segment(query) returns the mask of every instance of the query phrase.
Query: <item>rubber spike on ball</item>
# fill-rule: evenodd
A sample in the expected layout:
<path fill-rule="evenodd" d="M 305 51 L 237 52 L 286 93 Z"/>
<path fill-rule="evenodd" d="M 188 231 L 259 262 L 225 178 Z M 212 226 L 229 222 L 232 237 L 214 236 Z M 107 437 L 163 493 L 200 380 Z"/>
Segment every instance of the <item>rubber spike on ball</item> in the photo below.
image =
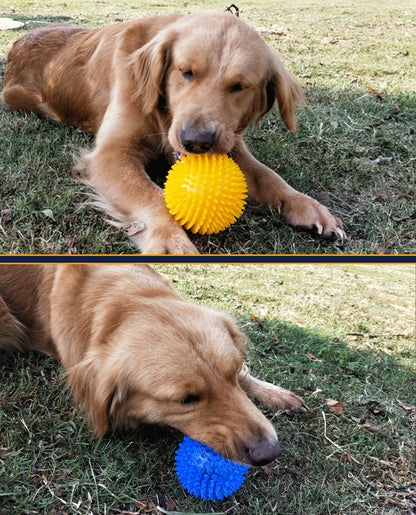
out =
<path fill-rule="evenodd" d="M 207 234 L 217 233 L 225 229 L 237 220 L 241 215 L 245 207 L 247 194 L 247 186 L 244 175 L 236 163 L 229 156 L 222 154 L 185 155 L 174 164 L 169 172 L 164 189 L 165 202 L 171 215 L 182 225 L 194 233 Z"/>
<path fill-rule="evenodd" d="M 211 501 L 221 500 L 231 495 L 238 490 L 245 480 L 249 467 L 232 461 L 225 458 L 206 445 L 185 436 L 177 451 L 175 461 L 175 469 L 181 484 L 188 492 L 196 497 Z"/>

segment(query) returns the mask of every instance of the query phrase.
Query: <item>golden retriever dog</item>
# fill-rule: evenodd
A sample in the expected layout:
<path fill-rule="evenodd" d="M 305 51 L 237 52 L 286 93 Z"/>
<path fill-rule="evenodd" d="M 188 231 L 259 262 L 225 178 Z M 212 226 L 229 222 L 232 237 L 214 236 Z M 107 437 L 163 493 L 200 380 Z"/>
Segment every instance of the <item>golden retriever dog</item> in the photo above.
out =
<path fill-rule="evenodd" d="M 145 265 L 0 265 L 0 351 L 15 351 L 36 350 L 56 357 L 61 362 L 74 397 L 82 405 L 99 437 L 120 427 L 134 427 L 141 423 L 168 425 L 199 441 L 207 444 L 226 457 L 251 465 L 262 465 L 279 456 L 280 448 L 274 427 L 255 406 L 249 397 L 272 407 L 305 409 L 302 399 L 289 391 L 254 378 L 243 363 L 244 337 L 228 314 L 188 302 L 179 297 L 164 278 Z"/>
<path fill-rule="evenodd" d="M 33 30 L 16 42 L 9 53 L 2 96 L 4 102 L 16 108 L 34 112 L 57 121 L 77 126 L 96 135 L 94 148 L 82 158 L 79 166 L 83 179 L 95 192 L 98 203 L 130 236 L 142 253 L 198 253 L 182 228 L 168 213 L 161 190 L 146 173 L 146 165 L 161 153 L 172 163 L 175 155 L 206 153 L 228 154 L 237 162 L 246 177 L 249 199 L 278 209 L 292 225 L 313 229 L 328 237 L 345 238 L 341 221 L 318 202 L 292 188 L 276 173 L 256 160 L 244 145 L 242 135 L 248 125 L 261 119 L 277 102 L 282 120 L 291 131 L 296 129 L 295 106 L 303 98 L 299 85 L 285 69 L 278 56 L 255 31 L 236 16 L 226 13 L 210 13 L 199 15 L 166 15 L 124 22 L 107 28 L 92 30 L 66 25 L 49 26 Z"/>

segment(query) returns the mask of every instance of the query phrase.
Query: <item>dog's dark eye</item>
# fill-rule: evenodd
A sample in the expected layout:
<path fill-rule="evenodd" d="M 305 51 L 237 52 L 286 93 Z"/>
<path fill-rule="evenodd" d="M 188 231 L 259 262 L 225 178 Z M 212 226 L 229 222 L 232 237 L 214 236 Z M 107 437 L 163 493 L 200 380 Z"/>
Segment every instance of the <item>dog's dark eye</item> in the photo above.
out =
<path fill-rule="evenodd" d="M 192 80 L 194 76 L 192 70 L 182 70 L 182 73 L 183 77 L 189 80 Z"/>
<path fill-rule="evenodd" d="M 237 84 L 233 84 L 230 88 L 230 92 L 233 93 L 237 92 L 242 91 L 243 87 L 242 87 L 241 83 L 235 83 Z"/>
<path fill-rule="evenodd" d="M 181 400 L 181 404 L 184 404 L 197 403 L 200 401 L 200 397 L 198 395 L 190 394 L 183 399 Z"/>

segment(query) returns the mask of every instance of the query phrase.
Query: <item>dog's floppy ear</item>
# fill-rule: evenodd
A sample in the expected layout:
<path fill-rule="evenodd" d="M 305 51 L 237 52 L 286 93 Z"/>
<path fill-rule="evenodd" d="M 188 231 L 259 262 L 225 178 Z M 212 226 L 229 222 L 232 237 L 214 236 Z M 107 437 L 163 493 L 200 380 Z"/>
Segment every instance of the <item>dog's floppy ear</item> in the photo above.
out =
<path fill-rule="evenodd" d="M 273 106 L 277 99 L 280 116 L 287 127 L 291 132 L 296 132 L 296 121 L 295 110 L 297 105 L 303 101 L 303 96 L 301 88 L 297 82 L 283 66 L 277 54 L 271 53 L 270 57 L 269 76 L 265 86 L 264 95 L 265 110 L 261 114 L 260 118 L 264 116 Z"/>
<path fill-rule="evenodd" d="M 240 352 L 244 355 L 246 350 L 246 344 L 245 346 L 246 337 L 243 333 L 239 331 L 235 322 L 230 316 L 224 315 L 223 319 L 226 327 L 231 336 L 234 344 Z"/>
<path fill-rule="evenodd" d="M 163 97 L 165 77 L 170 61 L 170 53 L 176 34 L 171 30 L 166 29 L 158 34 L 150 41 L 145 45 L 130 55 L 128 62 L 128 68 L 132 76 L 132 79 L 135 90 L 133 94 L 135 100 L 140 102 L 142 108 L 145 114 L 148 114 L 155 110 Z"/>
<path fill-rule="evenodd" d="M 118 410 L 127 397 L 127 387 L 120 383 L 115 373 L 105 369 L 99 359 L 94 353 L 90 353 L 85 359 L 70 368 L 67 374 L 67 379 L 73 395 L 75 399 L 79 402 L 86 413 L 93 426 L 94 430 L 98 437 L 103 437 L 109 430 L 114 429 L 117 425 L 117 416 Z"/>

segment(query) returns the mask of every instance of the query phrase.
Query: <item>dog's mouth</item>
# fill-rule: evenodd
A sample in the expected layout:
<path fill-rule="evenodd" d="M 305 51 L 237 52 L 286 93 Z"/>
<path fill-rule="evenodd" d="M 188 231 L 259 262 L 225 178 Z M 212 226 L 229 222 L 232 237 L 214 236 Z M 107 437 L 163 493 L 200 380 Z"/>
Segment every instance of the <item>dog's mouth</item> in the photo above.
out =
<path fill-rule="evenodd" d="M 175 162 L 179 160 L 180 160 L 188 154 L 175 150 L 173 152 L 173 157 Z"/>
<path fill-rule="evenodd" d="M 197 154 L 189 154 L 174 150 L 173 152 L 173 156 L 174 162 L 181 160 L 185 157 L 186 157 L 190 155 L 199 155 Z M 231 152 L 228 152 L 226 155 L 229 157 L 231 157 Z"/>

